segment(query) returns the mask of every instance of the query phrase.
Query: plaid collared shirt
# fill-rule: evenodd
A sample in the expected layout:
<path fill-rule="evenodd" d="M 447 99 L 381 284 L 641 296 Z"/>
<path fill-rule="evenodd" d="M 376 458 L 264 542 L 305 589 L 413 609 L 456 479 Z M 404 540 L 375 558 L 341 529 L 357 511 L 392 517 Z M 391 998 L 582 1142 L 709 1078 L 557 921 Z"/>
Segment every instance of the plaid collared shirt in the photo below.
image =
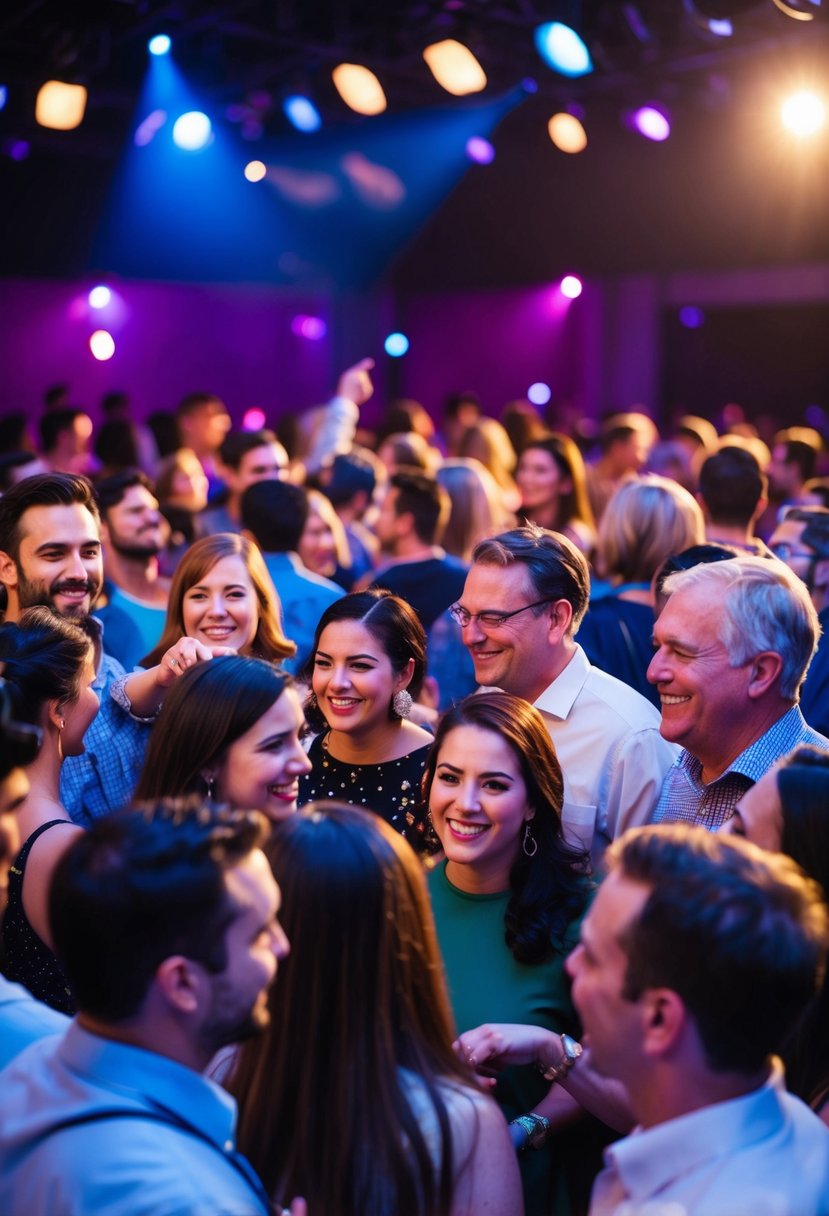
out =
<path fill-rule="evenodd" d="M 654 823 L 685 822 L 715 830 L 732 817 L 736 806 L 743 794 L 781 757 L 803 744 L 813 745 L 823 750 L 829 750 L 829 740 L 807 725 L 798 706 L 794 706 L 737 757 L 721 776 L 706 785 L 701 779 L 702 767 L 701 762 L 684 749 L 666 776 L 653 818 Z"/>

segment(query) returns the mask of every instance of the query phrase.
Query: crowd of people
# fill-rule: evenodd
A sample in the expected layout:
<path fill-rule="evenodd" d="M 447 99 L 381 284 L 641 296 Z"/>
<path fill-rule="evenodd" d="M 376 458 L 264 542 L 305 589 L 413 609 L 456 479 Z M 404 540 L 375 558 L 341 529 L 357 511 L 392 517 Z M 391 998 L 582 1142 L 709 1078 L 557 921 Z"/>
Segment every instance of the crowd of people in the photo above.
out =
<path fill-rule="evenodd" d="M 122 393 L 109 397 L 101 427 L 55 390 L 34 443 L 25 418 L 3 420 L 0 457 L 0 1211 L 22 1216 L 581 1216 L 829 1216 L 829 642 L 829 494 L 820 435 L 803 426 L 760 437 L 747 422 L 724 431 L 689 415 L 662 436 L 644 412 L 608 415 L 592 441 L 519 401 L 489 419 L 471 392 L 450 399 L 441 430 L 418 402 L 394 402 L 371 434 L 359 416 L 372 391 L 370 359 L 345 370 L 330 402 L 266 429 L 238 430 L 218 397 L 194 392 L 171 414 L 134 422 Z"/>

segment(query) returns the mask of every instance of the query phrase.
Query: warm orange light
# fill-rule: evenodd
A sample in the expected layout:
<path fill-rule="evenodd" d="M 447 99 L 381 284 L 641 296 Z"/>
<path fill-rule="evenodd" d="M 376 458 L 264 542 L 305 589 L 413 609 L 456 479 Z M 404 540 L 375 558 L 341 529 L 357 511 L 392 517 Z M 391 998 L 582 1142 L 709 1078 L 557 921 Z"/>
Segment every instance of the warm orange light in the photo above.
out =
<path fill-rule="evenodd" d="M 343 63 L 337 66 L 332 73 L 333 82 L 343 101 L 355 112 L 366 115 L 376 115 L 386 110 L 387 102 L 383 89 L 377 77 L 367 68 L 360 65 Z"/>
<path fill-rule="evenodd" d="M 565 112 L 559 112 L 551 117 L 548 124 L 549 135 L 555 146 L 565 153 L 575 154 L 584 150 L 588 142 L 585 130 L 581 122 L 575 116 Z"/>
<path fill-rule="evenodd" d="M 37 95 L 35 110 L 35 116 L 38 123 L 47 128 L 61 130 L 70 130 L 79 126 L 83 119 L 87 100 L 87 90 L 85 86 L 52 80 L 42 86 Z"/>
<path fill-rule="evenodd" d="M 268 172 L 266 166 L 261 160 L 252 160 L 245 165 L 244 172 L 245 178 L 250 182 L 257 182 L 263 180 Z"/>
<path fill-rule="evenodd" d="M 454 39 L 447 39 L 429 46 L 423 52 L 423 56 L 437 82 L 448 92 L 456 96 L 461 96 L 481 91 L 487 85 L 487 77 L 475 56 L 466 46 Z"/>

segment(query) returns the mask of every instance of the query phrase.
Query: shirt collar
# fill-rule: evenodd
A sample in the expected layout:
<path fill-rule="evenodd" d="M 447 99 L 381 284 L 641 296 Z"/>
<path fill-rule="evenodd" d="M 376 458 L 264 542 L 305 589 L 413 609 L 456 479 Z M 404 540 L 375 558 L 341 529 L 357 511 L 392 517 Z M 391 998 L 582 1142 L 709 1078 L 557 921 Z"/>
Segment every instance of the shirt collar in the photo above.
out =
<path fill-rule="evenodd" d="M 563 670 L 542 693 L 534 704 L 538 709 L 561 720 L 566 720 L 584 686 L 590 672 L 591 666 L 583 649 L 576 643 L 574 653 Z"/>
<path fill-rule="evenodd" d="M 768 1081 L 759 1088 L 738 1098 L 708 1106 L 645 1130 L 637 1127 L 631 1135 L 605 1149 L 605 1162 L 615 1169 L 635 1210 L 649 1198 L 655 1197 L 681 1179 L 720 1157 L 730 1157 L 737 1151 L 770 1136 L 781 1124 L 779 1096 L 784 1087 L 782 1065 L 775 1059 Z"/>
<path fill-rule="evenodd" d="M 735 773 L 756 782 L 769 770 L 771 754 L 775 759 L 794 749 L 807 726 L 799 708 L 796 704 L 787 711 L 767 730 L 739 754 L 719 777 L 708 783 L 709 787 Z M 701 785 L 702 766 L 700 761 L 684 748 L 677 762 L 697 784 Z"/>
<path fill-rule="evenodd" d="M 69 1027 L 59 1048 L 59 1054 L 69 1069 L 81 1073 L 114 1093 L 121 1091 L 129 1106 L 137 1102 L 172 1112 L 178 1118 L 188 1123 L 222 1147 L 235 1137 L 236 1105 L 232 1097 L 212 1081 L 186 1066 L 159 1054 L 92 1034 L 73 1021 Z"/>

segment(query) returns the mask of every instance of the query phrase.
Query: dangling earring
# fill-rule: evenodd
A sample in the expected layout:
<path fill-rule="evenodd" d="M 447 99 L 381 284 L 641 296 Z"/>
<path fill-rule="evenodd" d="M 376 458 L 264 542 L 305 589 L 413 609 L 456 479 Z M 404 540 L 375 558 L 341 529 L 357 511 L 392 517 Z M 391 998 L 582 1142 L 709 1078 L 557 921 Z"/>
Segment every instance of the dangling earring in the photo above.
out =
<path fill-rule="evenodd" d="M 405 719 L 409 717 L 414 703 L 413 699 L 407 690 L 403 689 L 395 694 L 392 700 L 392 709 L 396 716 L 401 719 Z"/>
<path fill-rule="evenodd" d="M 533 857 L 537 853 L 538 847 L 538 843 L 532 832 L 531 823 L 528 819 L 525 823 L 523 839 L 522 845 L 523 851 L 527 857 Z"/>
<path fill-rule="evenodd" d="M 216 802 L 216 779 L 214 774 L 211 775 L 205 778 L 206 784 L 206 798 L 212 802 Z"/>

